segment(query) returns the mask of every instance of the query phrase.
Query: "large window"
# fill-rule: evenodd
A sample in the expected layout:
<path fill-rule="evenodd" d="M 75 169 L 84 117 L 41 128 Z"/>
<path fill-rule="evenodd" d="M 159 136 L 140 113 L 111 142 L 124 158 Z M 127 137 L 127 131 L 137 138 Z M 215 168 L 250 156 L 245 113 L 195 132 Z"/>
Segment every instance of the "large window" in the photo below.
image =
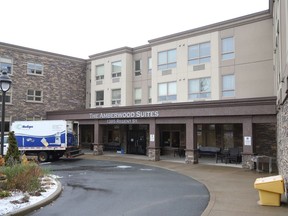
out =
<path fill-rule="evenodd" d="M 188 94 L 189 99 L 207 98 L 210 98 L 211 96 L 210 78 L 202 78 L 198 79 L 193 79 L 189 80 L 189 96 Z"/>
<path fill-rule="evenodd" d="M 135 88 L 134 91 L 134 104 L 141 104 L 142 98 L 142 89 L 140 88 Z"/>
<path fill-rule="evenodd" d="M 177 100 L 177 87 L 176 82 L 170 82 L 166 83 L 159 83 L 158 86 L 158 101 L 173 101 Z"/>
<path fill-rule="evenodd" d="M 112 90 L 112 105 L 120 105 L 121 103 L 121 89 L 116 89 Z"/>
<path fill-rule="evenodd" d="M 205 42 L 207 43 L 202 43 L 190 46 L 189 45 L 188 52 L 188 63 L 191 64 L 200 64 L 210 62 L 211 55 L 210 52 L 210 42 Z"/>
<path fill-rule="evenodd" d="M 158 70 L 163 70 L 171 68 L 175 68 L 177 66 L 176 55 L 176 49 L 172 49 L 174 50 L 170 50 L 161 52 L 158 53 Z"/>
<path fill-rule="evenodd" d="M 42 91 L 35 90 L 31 90 L 31 89 L 27 91 L 27 101 L 36 102 L 42 102 L 42 96 L 43 98 L 42 94 Z"/>
<path fill-rule="evenodd" d="M 38 75 L 42 75 L 43 73 L 43 65 L 38 63 L 29 63 L 28 61 L 27 66 L 27 73 L 29 74 Z"/>
<path fill-rule="evenodd" d="M 234 97 L 235 95 L 235 76 L 233 75 L 224 75 L 222 78 L 222 96 L 225 97 Z"/>
<path fill-rule="evenodd" d="M 97 65 L 96 68 L 96 80 L 103 80 L 104 78 L 104 64 L 102 65 Z"/>
<path fill-rule="evenodd" d="M 95 105 L 98 106 L 103 106 L 104 104 L 104 91 L 96 91 L 96 101 Z"/>
<path fill-rule="evenodd" d="M 6 68 L 7 74 L 12 74 L 12 59 L 8 58 L 6 58 L 0 57 L 0 73 L 3 69 L 5 70 Z"/>
<path fill-rule="evenodd" d="M 234 40 L 234 38 L 233 37 L 229 37 L 227 38 L 223 38 L 222 41 L 222 60 L 234 59 L 235 55 Z"/>
<path fill-rule="evenodd" d="M 117 62 L 112 62 L 112 78 L 119 77 L 121 77 L 122 63 L 121 61 L 115 61 Z"/>
<path fill-rule="evenodd" d="M 136 60 L 134 64 L 135 76 L 140 76 L 141 74 L 142 63 L 141 60 Z"/>

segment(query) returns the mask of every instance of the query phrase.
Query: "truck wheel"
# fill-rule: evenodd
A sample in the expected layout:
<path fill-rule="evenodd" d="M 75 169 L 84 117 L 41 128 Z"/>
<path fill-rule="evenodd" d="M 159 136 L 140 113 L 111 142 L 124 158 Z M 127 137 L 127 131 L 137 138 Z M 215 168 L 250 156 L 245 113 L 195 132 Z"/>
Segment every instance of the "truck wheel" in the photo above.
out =
<path fill-rule="evenodd" d="M 41 162 L 46 162 L 48 159 L 48 154 L 45 152 L 42 152 L 38 153 L 38 161 Z"/>

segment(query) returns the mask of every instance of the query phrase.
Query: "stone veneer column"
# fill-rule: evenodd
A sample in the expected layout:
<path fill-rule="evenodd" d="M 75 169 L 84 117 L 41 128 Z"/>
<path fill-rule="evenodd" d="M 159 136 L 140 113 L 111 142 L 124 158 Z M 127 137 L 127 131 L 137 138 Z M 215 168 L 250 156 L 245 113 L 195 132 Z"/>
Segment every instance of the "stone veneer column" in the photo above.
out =
<path fill-rule="evenodd" d="M 102 138 L 101 127 L 100 128 L 99 124 L 97 120 L 94 124 L 94 140 L 93 147 L 94 145 L 93 150 L 93 155 L 103 155 L 103 143 L 101 142 Z"/>
<path fill-rule="evenodd" d="M 198 153 L 196 139 L 196 126 L 195 128 L 193 119 L 188 119 L 186 123 L 186 140 L 185 159 L 185 163 L 190 164 L 198 164 Z"/>
<path fill-rule="evenodd" d="M 254 153 L 253 150 L 253 139 L 252 135 L 253 133 L 252 117 L 246 117 L 243 121 L 242 125 L 243 127 L 243 144 L 242 163 L 242 167 L 245 168 L 250 169 L 254 169 L 254 162 L 250 159 L 252 159 Z M 246 140 L 245 142 L 245 137 L 250 137 L 251 139 L 251 143 L 250 145 L 246 145 L 248 144 Z"/>
<path fill-rule="evenodd" d="M 151 119 L 149 125 L 149 141 L 148 152 L 148 156 L 149 160 L 154 161 L 159 161 L 160 159 L 160 152 L 159 139 L 159 135 L 158 130 L 156 125 L 156 121 L 155 119 Z"/>

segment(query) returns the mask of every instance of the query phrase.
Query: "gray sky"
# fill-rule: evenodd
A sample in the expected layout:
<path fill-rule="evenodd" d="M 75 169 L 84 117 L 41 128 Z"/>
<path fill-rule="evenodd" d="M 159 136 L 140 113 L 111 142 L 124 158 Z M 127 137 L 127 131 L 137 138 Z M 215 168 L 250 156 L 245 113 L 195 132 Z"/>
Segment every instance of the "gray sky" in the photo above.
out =
<path fill-rule="evenodd" d="M 26 47 L 82 58 L 87 59 L 89 55 L 125 46 L 135 47 L 147 44 L 148 40 L 210 24 L 269 9 L 269 0 L 0 0 L 0 41 Z"/>

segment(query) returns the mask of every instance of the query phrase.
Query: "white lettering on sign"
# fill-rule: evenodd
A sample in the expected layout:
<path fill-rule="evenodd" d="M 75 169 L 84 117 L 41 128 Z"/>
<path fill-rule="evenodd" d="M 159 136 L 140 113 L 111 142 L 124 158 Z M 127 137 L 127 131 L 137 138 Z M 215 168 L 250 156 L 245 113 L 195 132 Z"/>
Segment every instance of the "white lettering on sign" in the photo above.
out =
<path fill-rule="evenodd" d="M 131 118 L 149 118 L 158 117 L 159 115 L 159 111 L 135 111 L 131 112 L 127 112 L 111 113 L 90 113 L 89 116 L 90 119 L 108 119 Z"/>
<path fill-rule="evenodd" d="M 115 119 L 111 120 L 107 120 L 107 124 L 126 124 L 137 123 L 137 119 Z"/>

